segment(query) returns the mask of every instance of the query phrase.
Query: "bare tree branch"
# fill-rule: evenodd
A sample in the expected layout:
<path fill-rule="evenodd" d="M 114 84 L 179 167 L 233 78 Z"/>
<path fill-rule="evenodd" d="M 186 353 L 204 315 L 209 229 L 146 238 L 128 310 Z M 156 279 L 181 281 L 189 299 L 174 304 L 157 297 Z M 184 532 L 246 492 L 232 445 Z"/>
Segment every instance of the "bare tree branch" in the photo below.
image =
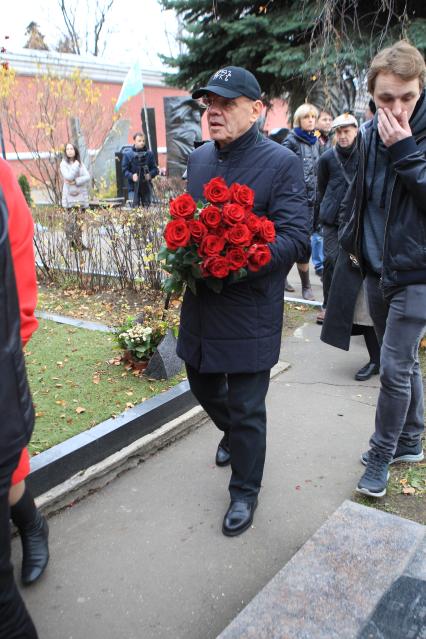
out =
<path fill-rule="evenodd" d="M 81 54 L 82 50 L 95 56 L 100 55 L 105 50 L 106 42 L 101 47 L 101 40 L 102 36 L 105 31 L 105 25 L 110 11 L 114 3 L 114 0 L 95 0 L 95 5 L 93 0 L 86 0 L 86 6 L 84 10 L 79 10 L 79 6 L 80 0 L 76 0 L 73 5 L 72 0 L 58 0 L 58 4 L 64 21 L 65 29 L 64 36 L 70 40 L 74 54 Z M 86 21 L 78 23 L 77 16 L 83 16 L 87 16 Z"/>
<path fill-rule="evenodd" d="M 64 21 L 66 29 L 66 34 L 70 39 L 73 50 L 74 53 L 80 55 L 79 37 L 76 28 L 76 19 L 75 14 L 69 6 L 67 8 L 67 4 L 66 0 L 58 0 L 59 7 L 61 11 Z"/>

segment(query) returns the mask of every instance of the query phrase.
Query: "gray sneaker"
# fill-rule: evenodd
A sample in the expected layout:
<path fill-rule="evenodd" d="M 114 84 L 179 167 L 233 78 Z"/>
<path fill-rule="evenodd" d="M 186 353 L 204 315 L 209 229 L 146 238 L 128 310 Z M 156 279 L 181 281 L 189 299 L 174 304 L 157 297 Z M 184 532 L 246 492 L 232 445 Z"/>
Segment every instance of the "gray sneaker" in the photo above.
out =
<path fill-rule="evenodd" d="M 419 462 L 424 460 L 424 454 L 422 446 L 422 441 L 420 441 L 414 446 L 408 446 L 401 443 L 398 444 L 394 455 L 388 464 L 392 464 L 400 462 Z M 365 466 L 367 466 L 370 451 L 365 451 L 367 452 L 362 453 L 360 457 L 361 463 Z"/>
<path fill-rule="evenodd" d="M 357 492 L 376 498 L 384 496 L 386 493 L 387 484 L 389 477 L 389 464 L 382 456 L 382 455 L 371 450 L 369 452 L 368 463 L 365 471 L 356 488 Z"/>

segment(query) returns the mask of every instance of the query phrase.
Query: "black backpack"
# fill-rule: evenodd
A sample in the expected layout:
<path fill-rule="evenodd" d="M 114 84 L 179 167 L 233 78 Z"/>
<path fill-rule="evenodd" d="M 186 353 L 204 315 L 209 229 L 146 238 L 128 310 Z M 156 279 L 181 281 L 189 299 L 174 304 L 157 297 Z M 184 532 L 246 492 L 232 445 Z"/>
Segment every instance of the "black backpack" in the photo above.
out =
<path fill-rule="evenodd" d="M 25 365 L 20 334 L 20 319 L 18 298 L 8 233 L 8 212 L 3 193 L 0 188 L 0 466 L 6 465 L 19 454 L 29 441 L 34 425 L 34 412 L 26 374 Z"/>

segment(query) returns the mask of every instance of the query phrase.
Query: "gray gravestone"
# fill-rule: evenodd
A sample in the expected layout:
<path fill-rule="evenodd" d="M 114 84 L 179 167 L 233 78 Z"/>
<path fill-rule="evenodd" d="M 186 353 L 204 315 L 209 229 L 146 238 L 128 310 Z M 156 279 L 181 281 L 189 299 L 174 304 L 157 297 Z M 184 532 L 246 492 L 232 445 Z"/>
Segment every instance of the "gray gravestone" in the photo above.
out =
<path fill-rule="evenodd" d="M 118 121 L 113 125 L 96 157 L 93 166 L 93 177 L 97 186 L 101 183 L 105 188 L 109 188 L 111 182 L 115 183 L 115 152 L 119 151 L 122 147 L 128 143 L 128 137 L 130 125 L 130 120 L 123 119 Z"/>
<path fill-rule="evenodd" d="M 158 346 L 157 350 L 151 358 L 145 372 L 146 376 L 156 379 L 168 379 L 179 373 L 182 369 L 183 365 L 183 361 L 176 355 L 176 347 L 177 341 L 171 329 L 169 329 L 163 339 Z"/>

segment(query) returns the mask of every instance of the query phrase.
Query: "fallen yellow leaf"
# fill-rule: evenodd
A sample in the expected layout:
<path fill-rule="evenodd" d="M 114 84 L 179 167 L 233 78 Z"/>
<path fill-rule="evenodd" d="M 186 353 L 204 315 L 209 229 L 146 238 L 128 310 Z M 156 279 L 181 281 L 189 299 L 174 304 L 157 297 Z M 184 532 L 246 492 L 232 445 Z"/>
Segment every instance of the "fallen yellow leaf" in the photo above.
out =
<path fill-rule="evenodd" d="M 81 408 L 80 406 L 75 409 L 75 412 L 79 414 L 84 413 L 86 409 L 82 407 Z"/>

